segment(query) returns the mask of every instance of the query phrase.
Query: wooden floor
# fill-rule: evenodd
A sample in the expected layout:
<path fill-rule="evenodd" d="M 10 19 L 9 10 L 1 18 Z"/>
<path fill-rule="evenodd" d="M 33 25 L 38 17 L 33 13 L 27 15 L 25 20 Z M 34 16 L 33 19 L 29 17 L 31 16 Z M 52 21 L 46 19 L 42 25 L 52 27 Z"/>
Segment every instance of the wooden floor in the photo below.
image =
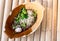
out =
<path fill-rule="evenodd" d="M 60 41 L 60 11 L 59 13 L 60 9 L 60 5 L 59 7 L 60 3 L 60 0 L 0 0 L 0 41 Z M 30 2 L 36 1 L 40 2 L 41 5 L 45 7 L 43 8 L 46 8 L 44 15 L 43 20 L 41 24 L 37 30 L 38 31 L 35 31 L 32 35 L 24 37 L 17 38 L 13 39 L 8 38 L 5 34 L 4 32 L 5 28 L 4 30 L 6 20 L 9 15 L 9 14 L 14 8 L 22 3 L 27 2 L 29 1 Z M 40 8 L 40 7 L 39 6 L 39 8 Z"/>

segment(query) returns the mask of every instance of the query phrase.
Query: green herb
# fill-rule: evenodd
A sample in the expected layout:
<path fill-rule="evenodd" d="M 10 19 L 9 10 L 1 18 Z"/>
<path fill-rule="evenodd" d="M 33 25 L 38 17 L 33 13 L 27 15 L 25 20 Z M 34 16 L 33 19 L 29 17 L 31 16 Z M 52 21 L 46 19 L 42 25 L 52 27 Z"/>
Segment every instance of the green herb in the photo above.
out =
<path fill-rule="evenodd" d="M 24 19 L 25 18 L 23 13 L 21 13 L 21 19 Z"/>
<path fill-rule="evenodd" d="M 33 11 L 33 16 L 36 17 L 37 15 L 35 11 Z"/>
<path fill-rule="evenodd" d="M 16 29 L 16 26 L 14 25 L 12 25 L 13 29 Z"/>
<path fill-rule="evenodd" d="M 16 19 L 15 20 L 17 24 L 20 20 L 20 17 L 16 17 Z"/>
<path fill-rule="evenodd" d="M 24 18 L 28 18 L 27 10 L 24 8 L 22 8 L 21 12 L 20 15 L 21 13 L 21 18 L 24 19 Z"/>
<path fill-rule="evenodd" d="M 22 8 L 22 12 L 23 14 L 27 14 L 27 10 L 24 8 Z"/>
<path fill-rule="evenodd" d="M 20 12 L 15 19 L 16 23 L 17 24 L 18 24 L 21 18 L 20 17 Z"/>
<path fill-rule="evenodd" d="M 27 20 L 28 16 L 26 13 L 24 16 Z"/>
<path fill-rule="evenodd" d="M 22 23 L 21 26 L 22 27 L 26 27 L 26 23 Z"/>

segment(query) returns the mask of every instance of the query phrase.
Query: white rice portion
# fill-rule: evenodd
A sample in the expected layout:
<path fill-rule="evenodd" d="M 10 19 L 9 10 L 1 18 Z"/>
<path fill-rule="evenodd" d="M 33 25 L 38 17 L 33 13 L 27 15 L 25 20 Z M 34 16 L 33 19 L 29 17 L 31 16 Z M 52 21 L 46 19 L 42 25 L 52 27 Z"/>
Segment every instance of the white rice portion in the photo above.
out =
<path fill-rule="evenodd" d="M 21 24 L 22 23 L 26 23 L 28 27 L 29 26 L 33 24 L 31 23 L 34 22 L 34 16 L 32 16 L 33 12 L 32 10 L 27 10 L 28 16 L 28 18 L 27 19 L 23 19 L 23 21 L 21 18 L 20 23 Z"/>

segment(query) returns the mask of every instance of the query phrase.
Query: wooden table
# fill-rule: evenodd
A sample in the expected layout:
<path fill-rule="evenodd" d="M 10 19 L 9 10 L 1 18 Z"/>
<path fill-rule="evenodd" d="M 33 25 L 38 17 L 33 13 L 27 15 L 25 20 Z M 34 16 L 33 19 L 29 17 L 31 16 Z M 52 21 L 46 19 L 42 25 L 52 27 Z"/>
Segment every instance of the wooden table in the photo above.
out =
<path fill-rule="evenodd" d="M 60 0 L 0 0 L 0 41 L 60 41 L 60 11 L 59 13 L 60 9 L 60 5 L 59 7 L 60 3 Z M 38 31 L 35 31 L 32 35 L 24 37 L 17 38 L 13 39 L 8 38 L 5 34 L 4 32 L 5 28 L 4 30 L 5 24 L 5 22 L 7 18 L 9 15 L 9 14 L 14 8 L 22 3 L 27 2 L 34 2 L 32 1 L 36 1 L 40 2 L 41 5 L 42 3 L 42 7 L 43 5 L 46 9 L 44 15 L 43 20 L 41 24 L 37 30 Z"/>

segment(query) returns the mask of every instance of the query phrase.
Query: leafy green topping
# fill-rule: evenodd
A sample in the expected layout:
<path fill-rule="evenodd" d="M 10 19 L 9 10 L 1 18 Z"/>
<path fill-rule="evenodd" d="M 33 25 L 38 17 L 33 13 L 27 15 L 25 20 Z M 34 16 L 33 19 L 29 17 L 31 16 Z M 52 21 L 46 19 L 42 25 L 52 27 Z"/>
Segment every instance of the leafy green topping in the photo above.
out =
<path fill-rule="evenodd" d="M 13 29 L 16 29 L 16 26 L 14 25 L 12 25 Z"/>
<path fill-rule="evenodd" d="M 20 19 L 28 18 L 27 10 L 24 8 L 23 7 L 15 19 L 16 23 L 19 23 L 20 21 Z"/>
<path fill-rule="evenodd" d="M 21 13 L 21 19 L 28 18 L 27 10 L 24 8 L 22 8 L 20 15 Z"/>
<path fill-rule="evenodd" d="M 17 22 L 15 23 L 19 23 L 20 19 L 20 17 L 16 17 L 15 21 Z"/>
<path fill-rule="evenodd" d="M 24 19 L 25 17 L 25 19 L 29 17 L 27 16 L 29 15 L 21 13 L 21 19 Z"/>
<path fill-rule="evenodd" d="M 23 14 L 27 14 L 27 10 L 24 8 L 22 8 L 22 12 Z"/>
<path fill-rule="evenodd" d="M 22 27 L 26 27 L 26 23 L 22 23 L 21 26 Z"/>
<path fill-rule="evenodd" d="M 33 11 L 33 16 L 36 17 L 37 15 L 35 11 Z"/>

